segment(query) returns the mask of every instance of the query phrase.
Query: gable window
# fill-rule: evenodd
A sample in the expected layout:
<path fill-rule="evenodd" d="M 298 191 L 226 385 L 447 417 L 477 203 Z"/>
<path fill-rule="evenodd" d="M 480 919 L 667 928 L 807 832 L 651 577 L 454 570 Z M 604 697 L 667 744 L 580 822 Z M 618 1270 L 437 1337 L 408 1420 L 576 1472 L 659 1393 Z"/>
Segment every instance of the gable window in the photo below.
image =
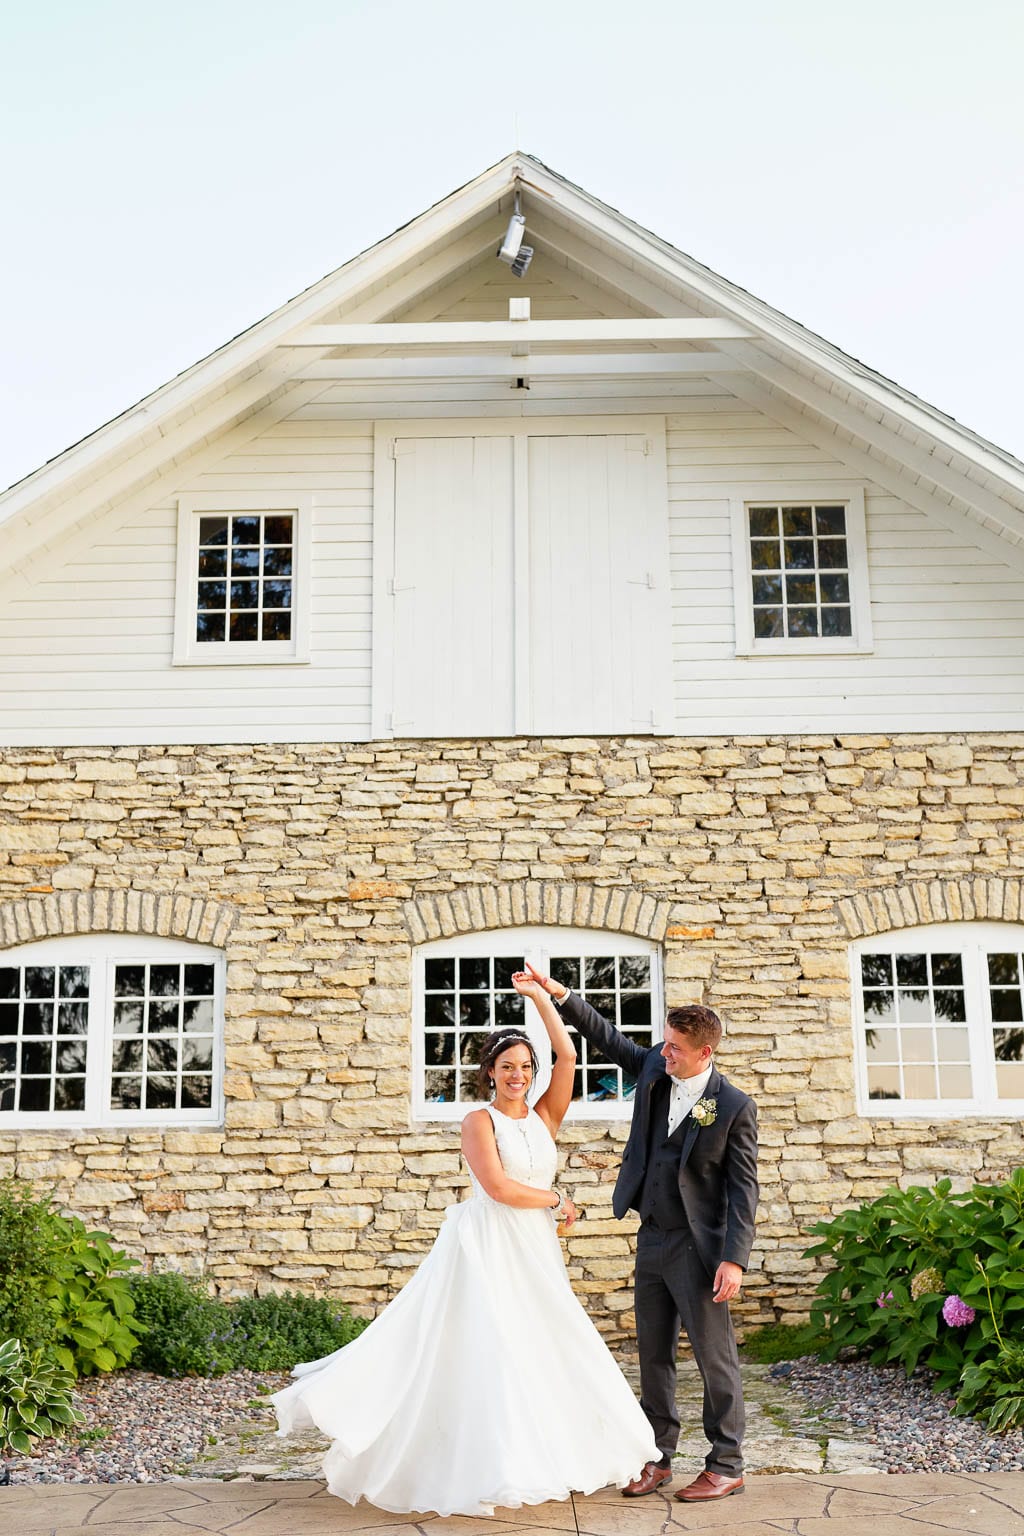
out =
<path fill-rule="evenodd" d="M 948 1115 L 970 1113 L 1017 1115 L 1024 1109 L 1024 927 L 1006 924 L 976 923 L 932 925 L 859 942 L 853 957 L 857 1063 L 860 1096 L 864 1113 Z"/>
<path fill-rule="evenodd" d="M 214 1124 L 221 1119 L 223 964 L 220 953 L 207 947 L 151 938 L 107 935 L 48 940 L 0 953 L 0 1125 L 108 1124 Z"/>
<path fill-rule="evenodd" d="M 423 944 L 414 955 L 415 1108 L 419 1119 L 460 1119 L 477 1099 L 475 1076 L 482 1042 L 493 1029 L 523 1028 L 535 1042 L 541 1067 L 532 1102 L 543 1093 L 550 1076 L 550 1049 L 544 1027 L 534 1008 L 511 988 L 511 976 L 527 960 L 580 995 L 638 1044 L 649 1046 L 661 1038 L 664 1015 L 659 951 L 651 942 L 633 936 L 602 931 L 533 927 L 493 931 Z M 578 1055 L 571 1116 L 581 1119 L 620 1119 L 629 1116 L 634 1083 L 572 1030 Z"/>
<path fill-rule="evenodd" d="M 379 423 L 375 451 L 373 735 L 388 736 L 645 733 L 668 729 L 671 721 L 669 566 L 663 420 L 566 418 L 555 421 Z"/>
<path fill-rule="evenodd" d="M 178 555 L 174 659 L 177 664 L 299 662 L 309 659 L 308 574 L 311 512 L 307 497 L 262 495 L 257 498 L 217 493 L 204 497 L 191 496 L 179 498 Z"/>
<path fill-rule="evenodd" d="M 864 651 L 870 649 L 870 611 L 868 602 L 863 495 L 857 488 L 840 495 L 807 495 L 734 500 L 732 511 L 734 561 L 737 574 L 736 613 L 737 653 L 742 654 L 789 654 L 811 651 Z"/>

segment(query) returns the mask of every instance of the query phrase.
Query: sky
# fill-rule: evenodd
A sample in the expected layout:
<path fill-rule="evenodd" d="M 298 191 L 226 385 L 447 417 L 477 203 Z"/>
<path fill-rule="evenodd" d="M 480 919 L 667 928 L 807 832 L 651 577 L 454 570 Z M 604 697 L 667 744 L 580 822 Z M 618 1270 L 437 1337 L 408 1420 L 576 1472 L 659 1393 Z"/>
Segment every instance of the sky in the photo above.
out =
<path fill-rule="evenodd" d="M 1019 0 L 657 0 L 298 0 L 0 0 L 0 292 L 0 488 L 18 480 L 517 147 L 997 444 L 1024 459 L 1024 412 L 1016 359 L 1024 349 L 1021 253 L 1024 218 L 1023 6 Z"/>

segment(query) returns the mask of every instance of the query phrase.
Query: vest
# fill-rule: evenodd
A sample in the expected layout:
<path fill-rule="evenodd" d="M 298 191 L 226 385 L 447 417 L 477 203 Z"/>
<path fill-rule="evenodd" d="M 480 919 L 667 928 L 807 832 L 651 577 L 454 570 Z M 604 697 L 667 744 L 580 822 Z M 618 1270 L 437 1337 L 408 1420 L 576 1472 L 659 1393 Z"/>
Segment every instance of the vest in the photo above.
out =
<path fill-rule="evenodd" d="M 667 1077 L 653 1086 L 645 1175 L 638 1204 L 641 1220 L 652 1224 L 663 1230 L 674 1230 L 689 1227 L 680 1193 L 678 1181 L 680 1155 L 688 1117 L 683 1119 L 672 1135 L 668 1136 L 668 1115 L 670 1095 L 670 1086 Z"/>

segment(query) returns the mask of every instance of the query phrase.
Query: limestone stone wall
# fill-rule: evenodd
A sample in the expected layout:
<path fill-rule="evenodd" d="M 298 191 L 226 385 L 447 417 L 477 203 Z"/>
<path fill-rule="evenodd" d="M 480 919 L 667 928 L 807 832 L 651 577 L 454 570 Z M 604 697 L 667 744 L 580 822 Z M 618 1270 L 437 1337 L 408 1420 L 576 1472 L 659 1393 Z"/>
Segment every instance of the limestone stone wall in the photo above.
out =
<path fill-rule="evenodd" d="M 705 999 L 728 1020 L 722 1067 L 760 1102 L 763 1196 L 757 1249 L 743 1304 L 748 1318 L 804 1312 L 815 1278 L 801 1252 L 808 1223 L 893 1183 L 1004 1178 L 1021 1159 L 1020 1125 L 986 1118 L 933 1123 L 857 1117 L 853 1092 L 848 953 L 850 939 L 908 924 L 965 918 L 1019 919 L 1024 868 L 1024 735 L 699 739 L 574 739 L 296 746 L 8 750 L 0 757 L 0 945 L 90 931 L 154 933 L 211 942 L 226 951 L 226 1124 L 220 1130 L 0 1132 L 0 1168 L 54 1186 L 66 1204 L 146 1259 L 206 1270 L 226 1292 L 277 1286 L 323 1287 L 368 1314 L 393 1295 L 427 1248 L 448 1204 L 465 1185 L 455 1128 L 410 1121 L 410 956 L 424 939 L 522 922 L 565 923 L 644 934 L 663 944 L 668 1003 Z M 626 1127 L 592 1123 L 564 1128 L 565 1183 L 587 1214 L 566 1245 L 573 1282 L 610 1338 L 629 1330 L 632 1223 L 613 1220 L 609 1200 Z"/>

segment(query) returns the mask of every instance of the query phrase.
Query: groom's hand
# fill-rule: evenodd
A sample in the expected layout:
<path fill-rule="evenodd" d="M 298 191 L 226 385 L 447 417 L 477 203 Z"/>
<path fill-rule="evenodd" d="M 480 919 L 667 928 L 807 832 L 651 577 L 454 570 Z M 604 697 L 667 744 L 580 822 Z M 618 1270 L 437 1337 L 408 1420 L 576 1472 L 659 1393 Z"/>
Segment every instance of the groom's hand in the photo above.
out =
<path fill-rule="evenodd" d="M 716 1303 L 730 1301 L 738 1295 L 742 1284 L 743 1272 L 741 1266 L 724 1260 L 718 1267 L 715 1275 L 713 1299 Z"/>
<path fill-rule="evenodd" d="M 543 974 L 527 960 L 524 960 L 526 970 L 539 987 L 559 1002 L 563 1001 L 569 989 L 557 982 L 553 983 L 551 978 Z M 557 990 L 552 992 L 552 984 Z"/>

